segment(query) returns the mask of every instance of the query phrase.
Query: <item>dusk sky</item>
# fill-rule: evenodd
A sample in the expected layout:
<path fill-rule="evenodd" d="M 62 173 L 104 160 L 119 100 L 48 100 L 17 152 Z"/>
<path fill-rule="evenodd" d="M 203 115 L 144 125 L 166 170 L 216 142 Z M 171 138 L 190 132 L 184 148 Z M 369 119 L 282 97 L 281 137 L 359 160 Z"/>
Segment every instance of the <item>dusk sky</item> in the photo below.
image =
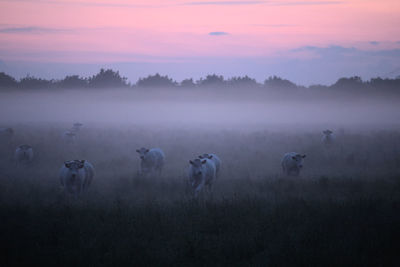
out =
<path fill-rule="evenodd" d="M 277 75 L 303 85 L 318 83 L 331 84 L 341 77 L 358 75 L 365 79 L 379 76 L 392 78 L 400 75 L 400 0 L 294 1 L 198 1 L 166 0 L 162 1 L 82 0 L 0 0 L 0 70 L 19 78 L 28 74 L 45 78 L 62 78 L 69 74 L 94 75 L 101 67 L 117 69 L 133 83 L 140 77 L 156 73 L 170 76 L 178 81 L 188 77 L 199 78 L 211 73 L 221 74 L 227 77 L 249 75 L 261 82 L 270 75 Z"/>

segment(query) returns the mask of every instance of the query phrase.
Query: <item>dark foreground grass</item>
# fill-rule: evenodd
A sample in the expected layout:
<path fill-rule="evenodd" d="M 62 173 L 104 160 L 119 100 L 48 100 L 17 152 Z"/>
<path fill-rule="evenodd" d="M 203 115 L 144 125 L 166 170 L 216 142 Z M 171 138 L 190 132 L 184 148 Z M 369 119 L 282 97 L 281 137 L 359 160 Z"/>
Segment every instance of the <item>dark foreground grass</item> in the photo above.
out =
<path fill-rule="evenodd" d="M 337 184 L 330 184 L 328 178 L 324 178 L 322 185 L 328 193 L 321 197 L 289 197 L 284 194 L 274 194 L 267 198 L 238 195 L 216 200 L 210 195 L 196 201 L 187 197 L 167 204 L 149 199 L 135 206 L 118 197 L 103 203 L 83 198 L 75 200 L 59 195 L 56 201 L 11 203 L 3 200 L 0 207 L 1 217 L 0 224 L 3 255 L 0 260 L 2 266 L 16 265 L 85 266 L 242 266 L 393 266 L 399 264 L 398 244 L 400 237 L 400 205 L 398 185 L 384 185 L 387 194 L 363 191 L 352 194 L 350 189 L 346 198 L 335 198 Z M 292 192 L 306 189 L 313 190 L 321 186 L 321 181 L 299 183 L 291 180 L 270 182 L 279 189 L 290 186 Z M 365 190 L 374 190 L 370 183 L 366 183 Z"/>
<path fill-rule="evenodd" d="M 0 266 L 24 265 L 61 266 L 399 266 L 400 216 L 400 133 L 395 131 L 386 133 L 346 134 L 338 139 L 338 145 L 328 149 L 321 146 L 319 133 L 301 134 L 259 132 L 247 134 L 232 132 L 213 132 L 207 133 L 189 132 L 141 131 L 137 129 L 86 129 L 80 133 L 76 146 L 67 146 L 60 141 L 61 128 L 22 126 L 15 127 L 17 134 L 13 144 L 2 148 L 0 154 Z M 212 193 L 202 195 L 197 201 L 192 198 L 185 184 L 185 171 L 189 160 L 204 152 L 214 152 L 221 156 L 223 163 L 220 176 L 215 183 Z M 96 174 L 88 193 L 77 199 L 65 195 L 59 188 L 58 171 L 64 161 L 75 158 L 88 160 L 95 166 Z M 142 146 L 161 147 L 167 155 L 167 164 L 162 176 L 144 179 L 136 176 L 138 161 L 135 149 Z M 289 178 L 281 174 L 280 159 L 286 151 L 305 152 L 307 156 L 301 177 Z M 16 144 L 29 143 L 35 148 L 35 161 L 29 166 L 15 166 L 11 160 Z"/>

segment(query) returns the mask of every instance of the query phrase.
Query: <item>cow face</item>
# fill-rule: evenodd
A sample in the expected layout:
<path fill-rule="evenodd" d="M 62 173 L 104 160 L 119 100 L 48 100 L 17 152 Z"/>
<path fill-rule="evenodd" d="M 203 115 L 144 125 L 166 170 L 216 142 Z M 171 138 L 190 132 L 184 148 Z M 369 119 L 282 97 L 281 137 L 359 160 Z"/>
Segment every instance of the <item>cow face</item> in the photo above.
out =
<path fill-rule="evenodd" d="M 328 136 L 332 134 L 333 132 L 330 130 L 326 130 L 322 132 L 324 133 L 323 134 Z"/>
<path fill-rule="evenodd" d="M 198 157 L 201 159 L 212 159 L 213 156 L 209 154 L 206 153 L 201 155 Z"/>
<path fill-rule="evenodd" d="M 202 165 L 206 163 L 206 160 L 204 159 L 195 159 L 194 161 L 190 160 L 189 163 L 191 164 L 194 176 L 197 177 L 202 175 L 202 171 L 203 171 Z"/>
<path fill-rule="evenodd" d="M 64 163 L 65 167 L 69 169 L 68 170 L 67 182 L 76 192 L 80 192 L 82 183 L 83 182 L 80 175 L 79 176 L 79 171 L 83 169 L 84 168 L 85 160 L 74 160 L 72 161 L 68 161 Z"/>
<path fill-rule="evenodd" d="M 297 169 L 302 169 L 303 167 L 303 159 L 307 156 L 305 155 L 298 154 L 294 156 L 292 156 L 292 160 L 297 164 L 295 165 L 299 168 Z"/>
<path fill-rule="evenodd" d="M 65 167 L 69 169 L 69 171 L 73 174 L 77 174 L 79 170 L 83 168 L 84 166 L 85 160 L 74 160 L 72 161 L 68 161 L 64 162 Z"/>
<path fill-rule="evenodd" d="M 137 154 L 138 152 L 139 154 L 140 159 L 144 159 L 146 155 L 149 151 L 150 150 L 143 147 L 141 148 L 136 150 Z"/>
<path fill-rule="evenodd" d="M 17 156 L 20 161 L 29 161 L 31 158 L 32 154 L 32 150 L 31 146 L 27 145 L 23 144 L 25 145 L 22 145 L 18 146 L 17 151 Z"/>

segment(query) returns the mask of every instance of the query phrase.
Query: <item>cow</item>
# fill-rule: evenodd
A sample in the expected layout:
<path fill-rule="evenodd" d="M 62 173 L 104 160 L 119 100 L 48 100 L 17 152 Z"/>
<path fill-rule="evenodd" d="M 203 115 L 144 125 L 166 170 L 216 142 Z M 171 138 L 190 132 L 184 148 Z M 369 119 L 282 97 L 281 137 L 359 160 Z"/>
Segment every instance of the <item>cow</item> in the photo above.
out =
<path fill-rule="evenodd" d="M 163 151 L 159 148 L 157 148 L 147 149 L 143 147 L 141 148 L 136 150 L 137 154 L 138 152 L 141 160 L 140 169 L 140 171 L 141 175 L 145 175 L 149 174 L 153 172 L 157 172 L 159 176 L 160 175 L 162 170 L 165 163 L 165 155 Z"/>
<path fill-rule="evenodd" d="M 335 136 L 331 130 L 326 130 L 322 132 L 323 134 L 322 139 L 321 137 L 321 142 L 325 145 L 332 145 L 335 141 Z"/>
<path fill-rule="evenodd" d="M 33 152 L 33 148 L 31 146 L 25 144 L 18 146 L 15 151 L 14 156 L 14 157 L 17 164 L 28 164 L 32 162 L 34 154 Z"/>
<path fill-rule="evenodd" d="M 81 128 L 83 125 L 82 123 L 76 122 L 78 123 L 74 123 L 72 129 L 71 127 L 71 131 L 75 133 L 79 132 Z"/>
<path fill-rule="evenodd" d="M 283 172 L 287 175 L 299 176 L 300 172 L 300 171 L 303 167 L 303 160 L 306 156 L 307 155 L 302 155 L 298 153 L 294 152 L 287 152 L 283 157 L 281 164 Z"/>
<path fill-rule="evenodd" d="M 216 168 L 214 162 L 210 159 L 207 158 L 203 159 L 199 159 L 189 160 L 190 165 L 189 172 L 189 182 L 192 187 L 194 191 L 194 196 L 197 197 L 202 190 L 205 185 L 211 190 L 212 185 L 216 177 Z"/>
<path fill-rule="evenodd" d="M 204 159 L 206 158 L 212 160 L 214 162 L 216 169 L 216 177 L 220 176 L 219 175 L 220 168 L 221 164 L 221 161 L 219 157 L 215 154 L 210 154 L 206 153 L 199 156 L 200 159 Z"/>
<path fill-rule="evenodd" d="M 64 188 L 64 191 L 73 195 L 77 196 L 87 191 L 93 179 L 94 175 L 94 168 L 92 164 L 85 160 L 73 160 L 69 161 L 65 161 L 63 165 L 60 170 L 60 180 L 61 184 Z"/>
<path fill-rule="evenodd" d="M 71 131 L 67 131 L 63 133 L 62 138 L 64 139 L 65 143 L 69 144 L 73 144 L 75 142 L 76 138 L 76 133 Z"/>

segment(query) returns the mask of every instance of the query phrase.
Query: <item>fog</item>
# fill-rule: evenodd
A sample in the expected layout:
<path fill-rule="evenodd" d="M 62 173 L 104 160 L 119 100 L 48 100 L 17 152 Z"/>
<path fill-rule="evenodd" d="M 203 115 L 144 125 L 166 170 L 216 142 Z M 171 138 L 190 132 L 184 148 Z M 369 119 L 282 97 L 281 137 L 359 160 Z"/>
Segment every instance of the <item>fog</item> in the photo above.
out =
<path fill-rule="evenodd" d="M 84 89 L 30 90 L 26 89 L 0 90 L 0 127 L 11 127 L 15 133 L 9 139 L 5 133 L 0 139 L 0 210 L 2 214 L 0 243 L 7 246 L 3 266 L 10 262 L 49 265 L 133 265 L 159 266 L 168 265 L 197 266 L 201 265 L 286 266 L 306 265 L 310 266 L 389 265 L 399 257 L 397 248 L 400 198 L 400 142 L 398 98 L 383 95 L 329 91 L 319 92 L 305 89 L 297 91 L 275 91 L 258 88 L 158 88 L 103 89 L 88 88 Z M 188 181 L 189 162 L 203 153 L 215 153 L 222 161 L 220 172 L 209 190 L 204 189 L 197 198 Z M 95 174 L 89 189 L 77 197 L 68 193 L 60 182 L 59 171 L 68 160 L 85 159 L 94 166 Z M 142 147 L 162 149 L 165 154 L 165 166 L 158 175 L 140 175 L 141 160 L 135 150 Z M 300 176 L 288 176 L 282 171 L 281 158 L 290 150 L 306 155 Z M 29 144 L 34 150 L 33 161 L 25 165 L 18 164 L 14 158 L 15 148 L 22 144 Z M 61 135 L 71 128 L 74 122 L 84 123 L 73 142 L 66 142 Z M 321 143 L 322 132 L 331 129 L 337 138 L 332 145 Z"/>
<path fill-rule="evenodd" d="M 21 91 L 13 90 L 4 90 L 0 92 L 0 123 L 3 127 L 12 124 L 26 123 L 45 124 L 69 124 L 78 121 L 87 125 L 98 125 L 153 127 L 179 129 L 214 130 L 229 129 L 245 131 L 264 130 L 274 131 L 289 130 L 320 130 L 324 128 L 340 129 L 341 128 L 354 131 L 366 129 L 397 129 L 400 121 L 400 116 L 397 99 L 381 96 L 355 95 L 334 93 L 298 92 L 293 93 L 289 92 L 280 93 L 272 92 L 258 88 L 237 88 L 233 89 L 221 88 L 160 88 L 156 89 L 144 88 L 128 89 L 89 89 L 25 90 Z"/>

